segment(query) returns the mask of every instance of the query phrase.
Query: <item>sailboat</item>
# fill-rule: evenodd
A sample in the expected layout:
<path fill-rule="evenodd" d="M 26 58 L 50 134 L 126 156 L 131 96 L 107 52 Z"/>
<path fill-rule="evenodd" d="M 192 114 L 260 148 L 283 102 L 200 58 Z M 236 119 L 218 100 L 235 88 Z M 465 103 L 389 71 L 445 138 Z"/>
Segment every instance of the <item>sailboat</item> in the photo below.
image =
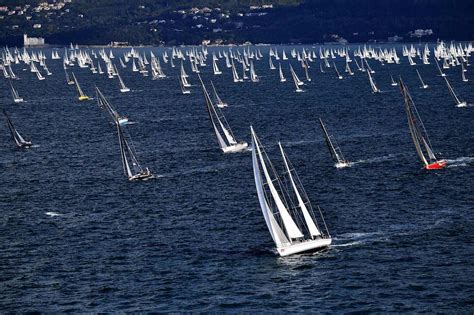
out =
<path fill-rule="evenodd" d="M 373 93 L 379 93 L 382 91 L 376 86 L 375 82 L 372 77 L 371 72 L 372 71 L 367 70 L 367 75 L 368 73 L 369 80 L 371 87 Z"/>
<path fill-rule="evenodd" d="M 279 142 L 279 146 L 286 170 L 280 177 L 276 172 L 257 136 L 251 126 L 252 142 L 252 160 L 255 184 L 260 205 L 264 218 L 279 255 L 283 257 L 291 255 L 319 250 L 329 246 L 332 241 L 321 211 L 318 206 L 319 216 L 324 226 L 324 231 L 320 228 L 311 204 L 295 170 Z"/>
<path fill-rule="evenodd" d="M 279 70 L 280 82 L 286 82 L 286 78 L 285 78 L 281 67 L 281 63 L 279 63 Z"/>
<path fill-rule="evenodd" d="M 464 82 L 468 82 L 468 80 L 465 75 L 466 70 L 467 71 L 464 67 L 464 63 L 462 62 L 461 61 L 461 66 L 462 72 L 461 70 L 462 76 L 462 81 Z"/>
<path fill-rule="evenodd" d="M 11 91 L 13 99 L 15 103 L 20 103 L 24 101 L 22 97 L 20 97 L 18 93 L 14 87 L 11 81 L 9 81 L 11 87 Z"/>
<path fill-rule="evenodd" d="M 290 66 L 290 71 L 292 75 L 292 76 L 296 89 L 295 91 L 299 93 L 304 92 L 304 90 L 300 88 L 300 84 L 301 85 L 305 84 L 300 80 L 299 79 L 296 74 L 291 65 Z"/>
<path fill-rule="evenodd" d="M 228 106 L 228 104 L 222 101 L 222 100 L 217 93 L 217 92 L 214 85 L 212 81 L 211 80 L 211 85 L 213 89 L 216 102 L 216 106 L 220 108 L 223 108 Z"/>
<path fill-rule="evenodd" d="M 390 75 L 391 81 L 391 85 L 393 86 L 397 86 L 397 84 L 394 80 L 392 75 Z"/>
<path fill-rule="evenodd" d="M 83 93 L 83 92 L 75 76 L 74 72 L 72 72 L 73 79 L 74 81 L 79 94 L 79 101 L 85 101 L 89 100 L 89 97 Z"/>
<path fill-rule="evenodd" d="M 136 181 L 140 180 L 145 181 L 154 178 L 153 174 L 151 172 L 148 168 L 143 168 L 138 161 L 136 154 L 133 148 L 130 144 L 131 141 L 129 136 L 127 137 L 125 133 L 120 124 L 117 120 L 115 124 L 116 125 L 118 137 L 119 139 L 120 149 L 123 167 L 124 172 L 127 177 L 129 181 Z"/>
<path fill-rule="evenodd" d="M 426 89 L 429 87 L 427 84 L 425 84 L 417 68 L 416 70 L 417 74 L 421 83 L 421 88 Z"/>
<path fill-rule="evenodd" d="M 335 145 L 335 141 L 332 140 L 321 118 L 319 118 L 320 125 L 323 131 L 326 144 L 333 159 L 335 163 L 335 167 L 338 168 L 342 168 L 350 166 L 350 162 L 344 158 L 344 157 L 341 150 L 340 150 L 339 146 Z"/>
<path fill-rule="evenodd" d="M 7 124 L 11 133 L 13 139 L 16 145 L 20 148 L 28 148 L 32 146 L 32 142 L 24 139 L 19 133 L 14 126 L 10 118 L 7 114 L 5 110 L 3 110 L 3 113 L 7 120 Z"/>
<path fill-rule="evenodd" d="M 182 94 L 191 94 L 191 90 L 186 87 L 189 87 L 190 85 L 186 80 L 185 82 L 186 78 L 182 76 L 179 76 L 178 79 L 179 81 Z"/>
<path fill-rule="evenodd" d="M 234 153 L 244 151 L 247 149 L 248 145 L 247 143 L 243 141 L 237 142 L 229 125 L 225 117 L 219 108 L 215 107 L 200 76 L 198 74 L 201 84 L 206 103 L 208 113 L 215 133 L 220 147 L 223 153 Z"/>
<path fill-rule="evenodd" d="M 333 61 L 333 66 L 335 70 L 337 78 L 340 80 L 344 79 L 343 78 L 341 74 L 340 76 L 340 74 L 335 63 Z"/>
<path fill-rule="evenodd" d="M 98 106 L 102 109 L 105 109 L 111 116 L 114 122 L 118 122 L 120 125 L 124 125 L 129 123 L 128 117 L 126 116 L 120 116 L 110 103 L 105 97 L 99 89 L 100 88 L 96 87 L 97 102 Z"/>
<path fill-rule="evenodd" d="M 116 66 L 114 64 L 115 71 L 117 75 L 119 81 L 120 87 L 120 92 L 125 93 L 130 91 L 130 87 L 129 89 L 124 83 L 120 75 Z"/>
<path fill-rule="evenodd" d="M 75 83 L 75 81 L 71 79 L 70 78 L 68 73 L 66 69 L 67 68 L 64 68 L 66 79 L 68 85 L 74 85 Z"/>
<path fill-rule="evenodd" d="M 425 128 L 412 99 L 401 78 L 399 84 L 401 91 L 402 96 L 403 94 L 410 133 L 417 152 L 421 160 L 424 165 L 424 169 L 428 170 L 443 169 L 446 165 L 446 160 L 438 160 L 434 153 Z"/>
<path fill-rule="evenodd" d="M 444 78 L 445 80 L 449 91 L 455 103 L 456 108 L 457 107 L 466 107 L 468 102 L 460 100 L 458 96 L 456 94 L 454 90 L 449 82 L 445 76 Z"/>

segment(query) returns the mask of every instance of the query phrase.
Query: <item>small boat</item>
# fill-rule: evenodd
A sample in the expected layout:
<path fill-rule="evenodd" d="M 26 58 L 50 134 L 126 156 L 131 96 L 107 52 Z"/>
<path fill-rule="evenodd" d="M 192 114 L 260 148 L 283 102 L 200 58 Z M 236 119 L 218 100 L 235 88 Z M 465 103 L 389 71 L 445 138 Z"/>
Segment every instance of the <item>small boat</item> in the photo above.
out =
<path fill-rule="evenodd" d="M 73 79 L 74 81 L 79 94 L 79 98 L 78 96 L 79 101 L 85 101 L 89 100 L 89 98 L 88 96 L 84 94 L 76 78 L 74 72 L 72 72 Z"/>
<path fill-rule="evenodd" d="M 397 86 L 397 84 L 394 80 L 392 75 L 390 75 L 391 79 L 391 85 L 393 86 Z"/>
<path fill-rule="evenodd" d="M 279 72 L 280 82 L 286 82 L 286 78 L 284 76 L 283 71 L 282 73 L 281 63 L 279 63 Z"/>
<path fill-rule="evenodd" d="M 319 206 L 318 211 L 323 227 L 319 227 L 313 208 L 297 174 L 279 142 L 279 146 L 285 167 L 285 172 L 278 174 L 272 164 L 252 127 L 251 126 L 252 142 L 252 160 L 255 184 L 260 205 L 267 227 L 274 242 L 279 255 L 283 257 L 291 255 L 317 251 L 326 248 L 333 242 L 329 233 L 323 216 Z"/>
<path fill-rule="evenodd" d="M 441 169 L 446 166 L 446 160 L 438 160 L 433 151 L 428 135 L 414 103 L 408 91 L 401 78 L 400 77 L 399 85 L 401 90 L 401 94 L 403 95 L 410 133 L 417 152 L 426 170 L 432 170 Z"/>
<path fill-rule="evenodd" d="M 464 63 L 461 63 L 461 67 L 462 71 L 461 70 L 462 76 L 462 81 L 464 82 L 468 82 L 468 80 L 465 75 L 466 70 L 467 71 L 464 67 Z"/>
<path fill-rule="evenodd" d="M 128 142 L 131 142 L 130 137 L 126 135 L 121 125 L 117 120 L 115 124 L 116 126 L 119 140 L 122 162 L 124 172 L 127 177 L 129 181 L 145 181 L 154 178 L 153 174 L 151 172 L 148 168 L 143 168 L 138 161 L 136 153 L 133 148 Z"/>
<path fill-rule="evenodd" d="M 212 81 L 211 80 L 211 85 L 213 89 L 214 95 L 216 102 L 216 106 L 220 108 L 223 108 L 228 106 L 228 104 L 222 101 L 222 100 L 217 93 L 217 92 L 214 85 Z"/>
<path fill-rule="evenodd" d="M 74 85 L 75 83 L 75 81 L 71 79 L 70 78 L 68 73 L 66 69 L 67 68 L 64 68 L 66 79 L 68 85 Z"/>
<path fill-rule="evenodd" d="M 421 83 L 421 88 L 426 89 L 429 87 L 427 84 L 425 84 L 418 70 L 416 68 L 416 71 L 418 75 L 419 79 Z"/>
<path fill-rule="evenodd" d="M 304 84 L 297 76 L 293 69 L 291 65 L 290 66 L 290 71 L 295 85 L 296 89 L 295 91 L 299 93 L 304 92 L 304 90 L 299 87 Z"/>
<path fill-rule="evenodd" d="M 11 81 L 9 81 L 10 83 L 12 96 L 15 103 L 20 103 L 24 101 L 22 97 L 20 97 L 18 93 L 14 87 Z"/>
<path fill-rule="evenodd" d="M 119 82 L 120 88 L 120 92 L 125 93 L 130 91 L 130 87 L 129 89 L 124 83 L 120 75 L 116 66 L 114 64 L 115 72 L 117 75 Z"/>
<path fill-rule="evenodd" d="M 208 114 L 210 119 L 220 147 L 223 153 L 234 153 L 239 152 L 246 151 L 248 144 L 243 141 L 237 142 L 229 125 L 225 117 L 219 108 L 214 105 L 200 76 L 198 74 L 201 84 L 206 103 Z"/>
<path fill-rule="evenodd" d="M 188 82 L 187 84 L 186 78 L 182 76 L 179 76 L 178 78 L 180 85 L 181 91 L 183 95 L 190 94 L 191 94 L 191 90 L 186 87 L 188 87 L 190 86 Z"/>
<path fill-rule="evenodd" d="M 456 94 L 454 90 L 449 82 L 445 76 L 444 78 L 445 80 L 449 91 L 455 103 L 456 108 L 457 107 L 466 107 L 468 102 L 460 100 L 458 96 Z"/>
<path fill-rule="evenodd" d="M 372 78 L 371 71 L 367 70 L 367 72 L 371 88 L 373 93 L 380 93 L 381 91 L 376 85 L 374 79 Z"/>
<path fill-rule="evenodd" d="M 345 159 L 339 146 L 335 145 L 335 141 L 331 139 L 331 138 L 321 118 L 319 118 L 320 125 L 323 131 L 326 144 L 333 159 L 336 168 L 343 168 L 348 167 L 350 166 L 350 162 L 346 159 Z"/>
<path fill-rule="evenodd" d="M 335 70 L 336 74 L 336 77 L 340 80 L 344 79 L 343 78 L 341 74 L 340 76 L 340 74 L 335 63 L 333 61 L 333 66 Z"/>
<path fill-rule="evenodd" d="M 13 139 L 18 148 L 29 148 L 32 146 L 32 142 L 24 139 L 17 130 L 14 126 L 10 118 L 6 112 L 7 111 L 3 110 L 3 113 L 7 120 L 7 124 Z"/>

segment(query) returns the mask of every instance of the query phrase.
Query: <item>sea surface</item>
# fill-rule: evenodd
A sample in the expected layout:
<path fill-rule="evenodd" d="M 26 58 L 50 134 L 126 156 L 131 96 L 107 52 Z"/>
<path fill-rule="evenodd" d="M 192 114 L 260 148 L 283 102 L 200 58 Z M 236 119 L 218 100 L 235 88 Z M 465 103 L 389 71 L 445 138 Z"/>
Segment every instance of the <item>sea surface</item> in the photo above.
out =
<path fill-rule="evenodd" d="M 332 67 L 320 73 L 318 57 L 309 70 L 312 81 L 305 84 L 303 93 L 295 93 L 287 61 L 280 60 L 288 82 L 280 84 L 277 70 L 269 70 L 268 47 L 259 47 L 265 58 L 254 63 L 261 82 L 234 83 L 223 58 L 217 62 L 224 73 L 219 76 L 212 75 L 212 53 L 216 48 L 209 48 L 207 67 L 199 69 L 206 85 L 212 79 L 221 98 L 229 104 L 223 111 L 238 140 L 250 141 L 250 124 L 254 128 L 276 168 L 283 170 L 277 142 L 281 141 L 313 204 L 321 206 L 334 244 L 324 252 L 279 258 L 259 207 L 252 170 L 251 152 L 222 155 L 210 123 L 198 79 L 186 61 L 185 65 L 192 92 L 182 96 L 178 81 L 179 61 L 174 68 L 160 60 L 167 78 L 154 81 L 120 65 L 118 59 L 125 50 L 113 49 L 116 65 L 131 93 L 120 93 L 118 81 L 77 66 L 67 69 L 74 72 L 85 93 L 94 98 L 97 85 L 121 115 L 126 114 L 135 124 L 127 126 L 142 165 L 150 168 L 157 178 L 146 182 L 129 182 L 123 173 L 116 130 L 95 100 L 79 103 L 74 86 L 67 86 L 61 60 L 51 60 L 51 49 L 44 49 L 52 76 L 40 82 L 24 63 L 12 66 L 20 80 L 12 82 L 26 102 L 13 104 L 7 79 L 0 79 L 0 102 L 21 134 L 32 140 L 35 146 L 27 150 L 16 150 L 3 117 L 0 121 L 0 312 L 114 312 L 189 311 L 193 312 L 436 313 L 472 313 L 474 302 L 474 107 L 456 108 L 430 53 L 431 64 L 410 66 L 397 45 L 401 64 L 384 64 L 368 59 L 381 94 L 372 94 L 367 75 L 351 63 L 355 76 L 344 74 L 344 59 L 334 59 L 344 79 L 338 80 Z M 438 171 L 423 171 L 408 131 L 403 101 L 398 86 L 390 86 L 390 74 L 396 80 L 402 76 L 418 108 L 436 153 L 448 160 L 448 168 Z M 353 167 L 343 169 L 334 168 L 317 119 L 321 117 Z M 474 104 L 474 69 L 467 66 L 469 82 L 462 82 L 460 66 L 445 71 L 458 96 Z M 139 48 L 140 53 L 152 51 L 158 56 L 171 48 Z M 419 70 L 430 89 L 421 89 L 415 69 Z M 296 73 L 305 79 L 300 63 L 291 58 Z M 280 55 L 283 48 L 288 56 L 293 47 L 301 52 L 302 46 L 277 47 Z M 305 46 L 318 52 L 320 47 Z"/>

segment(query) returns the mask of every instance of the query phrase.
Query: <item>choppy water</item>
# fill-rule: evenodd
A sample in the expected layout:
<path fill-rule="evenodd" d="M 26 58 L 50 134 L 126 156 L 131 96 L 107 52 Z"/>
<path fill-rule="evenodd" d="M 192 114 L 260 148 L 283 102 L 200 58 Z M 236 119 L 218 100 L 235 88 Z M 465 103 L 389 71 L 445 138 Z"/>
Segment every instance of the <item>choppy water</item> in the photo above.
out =
<path fill-rule="evenodd" d="M 213 77 L 209 66 L 200 72 L 207 83 L 211 76 L 222 98 L 230 104 L 224 111 L 238 139 L 250 141 L 249 124 L 253 125 L 271 157 L 278 158 L 277 141 L 281 140 L 301 179 L 311 200 L 322 207 L 333 239 L 333 247 L 317 254 L 278 258 L 259 207 L 253 178 L 250 153 L 221 155 L 209 123 L 197 78 L 193 73 L 188 80 L 193 84 L 191 95 L 180 95 L 176 69 L 163 64 L 167 79 L 154 81 L 118 67 L 132 93 L 118 93 L 118 82 L 77 67 L 73 69 L 85 92 L 92 96 L 96 84 L 119 111 L 138 123 L 129 127 L 142 164 L 160 176 L 151 182 L 131 183 L 123 176 L 116 132 L 94 101 L 78 102 L 75 88 L 66 85 L 60 60 L 46 61 L 53 75 L 40 82 L 21 64 L 12 67 L 22 80 L 13 82 L 27 103 L 12 104 L 7 80 L 2 80 L 0 101 L 20 131 L 38 145 L 26 151 L 15 149 L 5 123 L 0 124 L 0 228 L 0 310 L 57 312 L 74 311 L 252 311 L 341 313 L 346 312 L 471 312 L 474 301 L 474 205 L 474 139 L 473 108 L 455 108 L 444 82 L 433 64 L 417 66 L 430 89 L 420 90 L 415 71 L 403 57 L 401 65 L 382 65 L 370 60 L 376 82 L 384 92 L 373 96 L 366 76 L 352 64 L 355 76 L 338 80 L 330 68 L 320 74 L 318 60 L 309 70 L 313 80 L 305 86 L 306 93 L 295 93 L 287 67 L 283 62 L 288 81 L 280 84 L 277 71 L 268 70 L 268 48 L 262 47 L 265 58 L 255 64 L 261 82 L 235 84 L 222 59 L 219 63 L 224 75 Z M 450 162 L 447 170 L 423 172 L 409 135 L 402 99 L 397 87 L 390 86 L 390 73 L 396 78 L 402 75 L 412 95 L 436 150 Z M 354 167 L 344 169 L 333 168 L 317 121 L 321 116 Z M 459 67 L 446 71 L 460 97 L 474 103 L 473 81 L 463 84 Z M 304 74 L 296 61 L 292 63 L 302 79 Z M 341 73 L 344 65 L 340 59 L 336 62 Z M 467 76 L 474 80 L 470 66 Z"/>

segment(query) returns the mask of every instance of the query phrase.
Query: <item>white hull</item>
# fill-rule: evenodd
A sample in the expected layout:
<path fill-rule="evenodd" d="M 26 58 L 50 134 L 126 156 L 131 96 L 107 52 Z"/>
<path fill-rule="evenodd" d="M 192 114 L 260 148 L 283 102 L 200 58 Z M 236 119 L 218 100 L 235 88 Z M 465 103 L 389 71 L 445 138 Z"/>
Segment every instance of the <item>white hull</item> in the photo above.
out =
<path fill-rule="evenodd" d="M 462 102 L 458 104 L 457 103 L 456 107 L 467 107 L 467 102 Z"/>
<path fill-rule="evenodd" d="M 341 168 L 350 167 L 350 163 L 348 162 L 339 162 L 335 164 L 336 169 L 337 168 Z"/>
<path fill-rule="evenodd" d="M 238 143 L 234 145 L 228 146 L 225 148 L 221 148 L 224 154 L 225 153 L 235 153 L 239 152 L 244 151 L 247 149 L 248 145 L 246 142 L 241 142 L 243 143 Z"/>
<path fill-rule="evenodd" d="M 218 108 L 224 108 L 228 106 L 228 104 L 224 103 L 218 103 L 216 104 Z"/>
<path fill-rule="evenodd" d="M 24 101 L 23 98 L 15 98 L 14 101 L 16 103 L 20 103 Z"/>
<path fill-rule="evenodd" d="M 291 255 L 310 251 L 314 251 L 321 248 L 328 247 L 332 242 L 332 238 L 322 238 L 318 239 L 312 240 L 307 240 L 300 243 L 296 243 L 286 246 L 277 248 L 278 253 L 283 257 Z"/>
<path fill-rule="evenodd" d="M 125 92 L 129 92 L 131 90 L 128 88 L 124 88 L 120 89 L 120 92 L 125 93 Z"/>

